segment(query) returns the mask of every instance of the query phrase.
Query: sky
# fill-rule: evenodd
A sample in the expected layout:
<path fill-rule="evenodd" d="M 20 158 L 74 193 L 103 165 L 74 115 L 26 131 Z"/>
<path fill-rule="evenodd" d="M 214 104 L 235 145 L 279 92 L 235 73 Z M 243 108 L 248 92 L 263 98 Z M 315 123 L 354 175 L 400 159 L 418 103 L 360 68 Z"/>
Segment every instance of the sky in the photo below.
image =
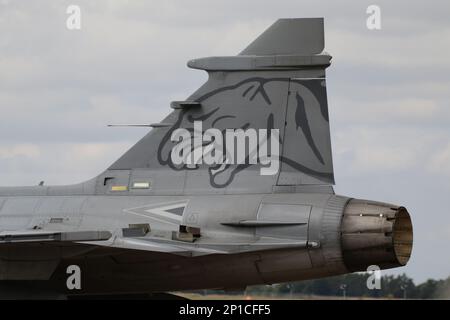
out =
<path fill-rule="evenodd" d="M 82 182 L 103 171 L 148 131 L 142 128 L 106 128 L 109 123 L 153 123 L 161 120 L 170 112 L 169 101 L 185 99 L 206 80 L 206 73 L 186 68 L 186 62 L 193 58 L 217 55 L 235 55 L 278 18 L 325 17 L 325 50 L 333 56 L 332 65 L 327 70 L 327 85 L 336 183 L 335 192 L 342 195 L 405 205 L 412 216 L 414 228 L 414 251 L 408 266 L 387 273 L 406 273 L 418 282 L 431 278 L 445 278 L 450 276 L 450 120 L 450 26 L 448 1 L 336 1 L 194 0 L 146 1 L 104 0 L 18 1 L 0 0 L 0 185 L 36 185 L 43 179 L 47 185 Z M 366 25 L 368 5 L 377 4 L 381 10 L 381 30 L 369 30 Z M 81 10 L 81 30 L 67 30 L 68 5 L 78 5 Z"/>

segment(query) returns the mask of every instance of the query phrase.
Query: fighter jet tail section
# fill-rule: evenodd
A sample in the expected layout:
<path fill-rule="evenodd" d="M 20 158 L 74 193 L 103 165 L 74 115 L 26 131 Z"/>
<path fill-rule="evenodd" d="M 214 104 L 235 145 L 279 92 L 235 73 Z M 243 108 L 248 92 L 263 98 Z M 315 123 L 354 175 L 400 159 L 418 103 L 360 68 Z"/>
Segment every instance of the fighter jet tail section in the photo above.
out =
<path fill-rule="evenodd" d="M 375 265 L 384 268 L 403 266 L 409 261 L 413 247 L 413 228 L 408 211 L 403 206 L 333 195 L 333 172 L 325 77 L 331 57 L 323 52 L 323 19 L 283 19 L 276 22 L 237 56 L 201 58 L 189 61 L 189 67 L 207 71 L 209 80 L 187 99 L 171 102 L 172 113 L 155 125 L 148 119 L 132 126 L 151 127 L 151 131 L 107 170 L 93 179 L 76 185 L 19 187 L 0 188 L 0 299 L 3 291 L 10 295 L 9 284 L 16 280 L 27 285 L 18 291 L 28 294 L 29 281 L 43 289 L 49 288 L 68 295 L 89 295 L 229 288 L 303 280 L 367 270 Z"/>
<path fill-rule="evenodd" d="M 189 67 L 207 71 L 210 79 L 184 102 L 171 103 L 174 111 L 161 122 L 170 126 L 154 126 L 153 130 L 111 166 L 110 170 L 130 170 L 132 180 L 134 175 L 153 177 L 155 189 L 158 182 L 156 177 L 164 170 L 166 182 L 171 181 L 172 189 L 193 193 L 223 189 L 225 193 L 248 192 L 272 192 L 276 186 L 329 185 L 334 183 L 325 79 L 325 69 L 329 66 L 331 57 L 324 52 L 323 19 L 284 19 L 278 20 L 237 56 L 199 58 L 188 62 Z"/>

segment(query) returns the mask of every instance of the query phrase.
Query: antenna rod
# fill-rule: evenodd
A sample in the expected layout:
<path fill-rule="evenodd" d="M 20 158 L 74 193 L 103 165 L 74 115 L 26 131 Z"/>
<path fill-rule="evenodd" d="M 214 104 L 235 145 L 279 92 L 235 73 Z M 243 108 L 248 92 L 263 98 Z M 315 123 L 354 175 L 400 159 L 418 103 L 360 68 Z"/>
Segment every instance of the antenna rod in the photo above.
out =
<path fill-rule="evenodd" d="M 111 127 L 145 127 L 160 128 L 169 127 L 173 126 L 173 123 L 155 123 L 153 124 L 110 124 L 106 126 Z"/>
<path fill-rule="evenodd" d="M 153 125 L 149 124 L 109 124 L 106 126 L 111 127 L 150 127 Z"/>

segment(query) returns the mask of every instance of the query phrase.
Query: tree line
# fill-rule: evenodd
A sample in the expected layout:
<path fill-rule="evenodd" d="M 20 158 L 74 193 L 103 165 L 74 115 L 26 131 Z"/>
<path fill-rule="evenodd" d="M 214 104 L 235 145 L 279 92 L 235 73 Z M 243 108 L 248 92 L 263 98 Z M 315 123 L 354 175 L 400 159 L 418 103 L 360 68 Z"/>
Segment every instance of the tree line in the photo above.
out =
<path fill-rule="evenodd" d="M 386 275 L 381 277 L 380 289 L 369 289 L 367 285 L 367 281 L 370 274 L 366 273 L 354 273 L 344 275 L 312 280 L 280 284 L 268 286 L 253 286 L 249 287 L 245 290 L 245 294 L 250 295 L 286 295 L 298 295 L 333 296 L 380 298 L 435 299 L 450 298 L 450 277 L 444 280 L 438 280 L 430 279 L 420 284 L 416 285 L 413 280 L 404 274 L 395 276 L 391 275 Z"/>

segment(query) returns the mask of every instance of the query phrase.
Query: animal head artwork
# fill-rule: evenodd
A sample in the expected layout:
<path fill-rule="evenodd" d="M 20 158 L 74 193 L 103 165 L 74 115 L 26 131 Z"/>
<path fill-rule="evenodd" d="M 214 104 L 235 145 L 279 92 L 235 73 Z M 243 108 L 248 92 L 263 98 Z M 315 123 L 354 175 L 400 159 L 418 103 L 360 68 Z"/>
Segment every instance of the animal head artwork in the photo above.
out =
<path fill-rule="evenodd" d="M 172 105 L 176 109 L 117 161 L 109 169 L 144 171 L 147 176 L 164 175 L 164 171 L 175 180 L 166 183 L 179 189 L 206 190 L 210 187 L 243 190 L 259 190 L 262 184 L 267 191 L 274 185 L 329 185 L 334 183 L 325 78 L 325 69 L 330 65 L 331 57 L 324 52 L 323 19 L 281 19 L 265 31 L 237 56 L 197 58 L 188 62 L 188 67 L 208 72 L 208 81 L 189 97 L 184 103 Z"/>
<path fill-rule="evenodd" d="M 277 175 L 282 165 L 313 175 L 320 179 L 329 179 L 332 173 L 327 171 L 331 164 L 325 162 L 332 158 L 327 149 L 329 145 L 323 140 L 324 126 L 328 131 L 328 113 L 323 79 L 296 80 L 282 77 L 270 78 L 252 77 L 244 79 L 226 79 L 231 85 L 224 85 L 211 90 L 200 89 L 194 96 L 196 101 L 201 103 L 201 108 L 177 111 L 176 120 L 163 136 L 158 149 L 158 161 L 160 165 L 167 166 L 174 170 L 207 170 L 211 186 L 218 188 L 226 187 L 232 182 L 236 174 L 244 170 L 257 170 L 259 175 Z M 284 147 L 289 139 L 290 144 L 297 142 L 291 151 Z"/>

